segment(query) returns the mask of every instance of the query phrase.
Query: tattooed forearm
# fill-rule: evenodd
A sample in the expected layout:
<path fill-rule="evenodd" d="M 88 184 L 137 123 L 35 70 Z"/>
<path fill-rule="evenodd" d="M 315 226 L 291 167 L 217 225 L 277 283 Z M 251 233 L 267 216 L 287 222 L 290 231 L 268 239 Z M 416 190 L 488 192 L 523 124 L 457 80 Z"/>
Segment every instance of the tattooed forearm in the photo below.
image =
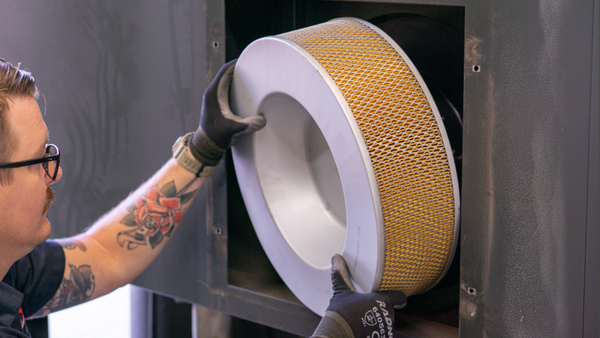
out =
<path fill-rule="evenodd" d="M 117 236 L 117 240 L 121 247 L 125 247 L 131 251 L 141 245 L 145 246 L 149 243 L 152 250 L 163 241 L 165 237 L 170 237 L 186 210 L 183 206 L 192 199 L 198 190 L 190 192 L 186 192 L 192 182 L 179 191 L 177 191 L 173 180 L 159 188 L 156 186 L 152 188 L 143 196 L 135 201 L 128 209 L 129 213 L 119 222 L 132 229 L 119 232 Z"/>
<path fill-rule="evenodd" d="M 35 314 L 31 317 L 40 317 L 48 315 L 50 312 L 59 310 L 82 303 L 90 299 L 95 289 L 95 277 L 89 265 L 80 265 L 79 268 L 69 263 L 70 273 L 69 278 L 63 278 L 61 284 L 52 299 Z"/>
<path fill-rule="evenodd" d="M 78 240 L 63 240 L 61 243 L 64 249 L 70 250 L 74 250 L 77 248 L 81 249 L 80 250 L 85 252 L 87 249 L 83 242 L 82 242 Z"/>

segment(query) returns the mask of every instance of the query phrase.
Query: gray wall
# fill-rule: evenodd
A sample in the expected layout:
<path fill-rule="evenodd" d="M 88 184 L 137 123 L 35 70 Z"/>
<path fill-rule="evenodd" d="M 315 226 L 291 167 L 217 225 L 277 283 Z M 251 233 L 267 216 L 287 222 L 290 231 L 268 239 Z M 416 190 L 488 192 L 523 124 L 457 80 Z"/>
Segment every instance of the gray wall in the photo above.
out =
<path fill-rule="evenodd" d="M 223 58 L 222 48 L 211 48 L 212 56 L 205 52 L 205 2 L 185 0 L 153 1 L 58 0 L 54 1 L 6 0 L 0 3 L 0 57 L 15 63 L 19 62 L 33 73 L 43 96 L 39 102 L 49 129 L 51 141 L 61 147 L 63 179 L 54 186 L 58 199 L 47 216 L 53 225 L 52 238 L 58 238 L 80 233 L 148 178 L 171 157 L 171 146 L 178 136 L 197 128 L 203 91 L 206 85 L 207 57 Z M 204 256 L 201 245 L 205 219 L 205 193 L 201 192 L 194 206 L 162 256 L 138 279 L 138 283 L 165 292 L 159 285 L 169 284 L 176 291 L 174 296 L 199 302 L 198 283 L 203 264 L 199 258 Z M 223 29 L 214 32 L 222 37 Z M 176 259 L 181 265 L 172 264 Z"/>
<path fill-rule="evenodd" d="M 72 235 L 82 230 L 157 170 L 170 156 L 170 147 L 178 135 L 196 128 L 199 115 L 197 107 L 191 108 L 191 94 L 202 96 L 203 76 L 197 80 L 201 84 L 193 84 L 192 74 L 193 60 L 199 57 L 192 54 L 190 1 L 152 2 L 137 0 L 123 2 L 62 0 L 47 2 L 42 6 L 39 1 L 3 1 L 0 7 L 0 55 L 13 63 L 20 62 L 33 73 L 44 96 L 39 101 L 50 131 L 51 140 L 61 148 L 64 179 L 55 186 L 59 198 L 49 217 L 54 224 L 53 236 Z M 172 20 L 175 24 L 172 30 L 169 24 Z"/>

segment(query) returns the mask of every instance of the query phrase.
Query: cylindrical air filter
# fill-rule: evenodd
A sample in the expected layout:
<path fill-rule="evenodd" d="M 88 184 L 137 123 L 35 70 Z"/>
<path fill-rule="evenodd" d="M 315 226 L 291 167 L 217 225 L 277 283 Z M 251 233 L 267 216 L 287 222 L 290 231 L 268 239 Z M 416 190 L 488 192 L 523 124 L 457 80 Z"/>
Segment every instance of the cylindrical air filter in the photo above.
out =
<path fill-rule="evenodd" d="M 323 315 L 332 294 L 330 275 L 331 257 L 340 252 L 348 264 L 357 290 L 364 292 L 379 290 L 400 290 L 409 295 L 421 293 L 435 285 L 449 267 L 457 242 L 459 211 L 458 182 L 451 149 L 442 121 L 431 95 L 415 67 L 398 45 L 377 27 L 358 19 L 343 18 L 277 36 L 259 39 L 245 49 L 237 62 L 231 89 L 233 111 L 240 116 L 263 114 L 267 120 L 267 126 L 259 132 L 242 137 L 233 148 L 233 159 L 242 195 L 254 228 L 272 264 L 293 293 L 314 312 Z"/>

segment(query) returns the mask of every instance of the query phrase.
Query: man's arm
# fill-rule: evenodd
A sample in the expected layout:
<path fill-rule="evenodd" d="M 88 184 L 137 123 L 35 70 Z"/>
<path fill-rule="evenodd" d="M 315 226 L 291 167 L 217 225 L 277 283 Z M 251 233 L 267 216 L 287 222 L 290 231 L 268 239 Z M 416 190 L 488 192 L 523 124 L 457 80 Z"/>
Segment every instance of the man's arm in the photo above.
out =
<path fill-rule="evenodd" d="M 156 257 L 166 245 L 205 179 L 204 177 L 197 177 L 177 164 L 172 158 L 156 174 L 116 207 L 97 221 L 88 231 L 75 237 L 57 240 L 64 247 L 66 262 L 62 283 L 52 299 L 39 311 L 33 317 L 44 316 L 51 312 L 72 306 L 104 295 L 130 282 L 142 272 Z"/>
<path fill-rule="evenodd" d="M 216 166 L 225 152 L 237 138 L 241 134 L 252 132 L 262 128 L 266 122 L 260 115 L 243 118 L 234 115 L 230 110 L 228 100 L 235 60 L 223 66 L 205 92 L 199 128 L 192 137 L 187 139 L 189 144 L 183 150 L 188 159 L 178 161 L 172 158 L 149 180 L 111 211 L 101 218 L 86 233 L 70 238 L 59 240 L 64 249 L 66 262 L 62 283 L 52 299 L 32 317 L 44 316 L 51 312 L 66 308 L 104 295 L 132 281 L 157 257 L 171 237 L 203 183 L 206 175 L 212 172 L 209 168 Z"/>

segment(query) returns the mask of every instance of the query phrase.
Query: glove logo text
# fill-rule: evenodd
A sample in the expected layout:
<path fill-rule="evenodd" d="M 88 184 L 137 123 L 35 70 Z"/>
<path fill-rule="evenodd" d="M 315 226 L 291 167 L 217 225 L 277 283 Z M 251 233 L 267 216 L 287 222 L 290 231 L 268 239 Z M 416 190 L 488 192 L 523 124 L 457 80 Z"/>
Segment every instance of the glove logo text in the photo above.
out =
<path fill-rule="evenodd" d="M 365 316 L 363 319 L 363 324 L 372 326 L 378 325 L 376 331 L 373 331 L 369 337 L 374 338 L 393 338 L 393 323 L 388 311 L 386 310 L 386 306 L 385 302 L 377 301 L 379 308 L 375 306 L 365 314 Z"/>
<path fill-rule="evenodd" d="M 377 321 L 375 316 L 372 310 L 370 310 L 366 312 L 362 320 L 364 326 L 373 326 L 377 325 Z"/>

